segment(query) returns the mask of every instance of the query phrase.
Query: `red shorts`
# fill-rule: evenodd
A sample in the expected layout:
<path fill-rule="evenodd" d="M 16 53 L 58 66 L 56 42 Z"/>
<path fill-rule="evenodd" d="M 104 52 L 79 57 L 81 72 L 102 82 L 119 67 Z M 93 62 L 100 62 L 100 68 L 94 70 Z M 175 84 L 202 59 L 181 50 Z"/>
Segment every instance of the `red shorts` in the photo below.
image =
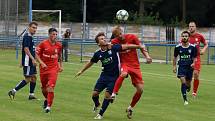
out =
<path fill-rule="evenodd" d="M 198 60 L 195 62 L 194 69 L 195 70 L 196 70 L 200 72 L 201 66 L 201 62 L 202 61 Z"/>
<path fill-rule="evenodd" d="M 126 72 L 130 75 L 132 83 L 135 87 L 136 84 L 143 84 L 144 82 L 142 78 L 142 74 L 140 68 L 133 68 L 128 66 L 124 64 L 122 64 L 121 67 L 121 72 Z"/>
<path fill-rule="evenodd" d="M 50 87 L 54 88 L 55 87 L 58 74 L 59 73 L 48 73 L 44 74 L 40 74 L 40 78 L 42 86 L 42 88 Z"/>

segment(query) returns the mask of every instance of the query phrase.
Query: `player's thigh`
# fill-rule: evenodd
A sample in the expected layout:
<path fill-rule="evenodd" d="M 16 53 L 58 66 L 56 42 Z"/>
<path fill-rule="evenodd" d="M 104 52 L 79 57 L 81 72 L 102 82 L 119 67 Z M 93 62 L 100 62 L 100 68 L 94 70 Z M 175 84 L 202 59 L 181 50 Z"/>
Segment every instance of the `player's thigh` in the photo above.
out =
<path fill-rule="evenodd" d="M 36 66 L 24 66 L 23 69 L 23 75 L 26 77 L 35 75 L 37 73 L 36 68 Z"/>
<path fill-rule="evenodd" d="M 202 61 L 198 60 L 195 62 L 194 69 L 195 71 L 196 69 L 197 75 L 200 71 L 201 67 L 201 62 Z"/>
<path fill-rule="evenodd" d="M 129 69 L 129 74 L 131 78 L 132 83 L 135 87 L 136 84 L 143 84 L 144 82 L 142 78 L 142 74 L 140 69 Z"/>
<path fill-rule="evenodd" d="M 193 70 L 190 66 L 190 68 L 187 68 L 186 73 L 186 81 L 191 81 L 193 76 Z"/>
<path fill-rule="evenodd" d="M 46 88 L 48 84 L 48 74 L 40 74 L 40 78 L 41 86 L 42 88 Z"/>
<path fill-rule="evenodd" d="M 177 72 L 177 76 L 180 80 L 181 77 L 185 77 L 186 75 L 186 70 L 185 66 L 178 66 Z"/>
<path fill-rule="evenodd" d="M 57 77 L 58 77 L 58 73 L 49 73 L 48 76 L 48 87 L 53 88 L 53 90 L 56 85 Z"/>
<path fill-rule="evenodd" d="M 109 81 L 106 87 L 106 92 L 109 92 L 107 93 L 112 94 L 114 88 L 115 82 L 114 80 L 110 80 L 110 83 Z"/>
<path fill-rule="evenodd" d="M 103 91 L 106 87 L 106 84 L 102 78 L 99 78 L 96 83 L 93 90 L 96 91 L 100 92 L 99 93 Z"/>

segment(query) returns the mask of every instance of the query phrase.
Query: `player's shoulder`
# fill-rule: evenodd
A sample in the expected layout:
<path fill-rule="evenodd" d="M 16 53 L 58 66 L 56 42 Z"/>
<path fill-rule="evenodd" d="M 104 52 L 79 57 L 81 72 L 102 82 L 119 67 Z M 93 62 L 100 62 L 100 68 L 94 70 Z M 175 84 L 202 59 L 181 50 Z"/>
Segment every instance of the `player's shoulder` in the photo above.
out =
<path fill-rule="evenodd" d="M 61 42 L 57 41 L 56 44 L 58 46 L 62 46 Z"/>
<path fill-rule="evenodd" d="M 175 46 L 177 48 L 182 46 L 182 43 L 180 43 Z"/>
<path fill-rule="evenodd" d="M 197 47 L 195 46 L 197 45 L 189 43 L 189 46 L 193 47 Z"/>

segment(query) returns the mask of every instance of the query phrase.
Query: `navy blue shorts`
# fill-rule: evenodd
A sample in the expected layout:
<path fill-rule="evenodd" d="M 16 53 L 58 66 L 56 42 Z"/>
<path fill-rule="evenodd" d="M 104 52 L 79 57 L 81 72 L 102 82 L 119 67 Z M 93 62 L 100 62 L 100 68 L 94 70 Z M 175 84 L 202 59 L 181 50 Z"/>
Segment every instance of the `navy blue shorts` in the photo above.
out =
<path fill-rule="evenodd" d="M 192 80 L 193 72 L 193 68 L 189 66 L 180 66 L 178 67 L 177 76 L 178 78 L 183 77 L 187 78 L 185 79 L 188 80 Z"/>
<path fill-rule="evenodd" d="M 98 91 L 99 93 L 103 91 L 105 88 L 106 90 L 106 91 L 110 93 L 111 95 L 116 81 L 117 79 L 117 77 L 104 76 L 100 76 L 100 77 L 97 81 L 94 88 L 94 91 Z"/>
<path fill-rule="evenodd" d="M 23 75 L 26 76 L 31 76 L 37 74 L 36 67 L 37 66 L 24 66 L 23 69 Z"/>

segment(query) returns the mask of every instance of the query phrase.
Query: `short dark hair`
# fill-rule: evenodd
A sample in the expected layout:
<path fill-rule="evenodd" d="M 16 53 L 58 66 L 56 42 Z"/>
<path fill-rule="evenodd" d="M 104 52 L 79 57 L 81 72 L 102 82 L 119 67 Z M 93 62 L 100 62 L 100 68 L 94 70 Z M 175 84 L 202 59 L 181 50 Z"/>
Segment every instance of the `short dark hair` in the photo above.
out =
<path fill-rule="evenodd" d="M 180 34 L 182 35 L 186 33 L 189 35 L 187 36 L 190 36 L 190 32 L 188 31 L 184 31 Z"/>
<path fill-rule="evenodd" d="M 32 27 L 30 26 L 34 25 L 38 26 L 38 23 L 34 21 L 33 21 L 29 23 L 29 27 Z"/>
<path fill-rule="evenodd" d="M 98 37 L 103 36 L 105 36 L 105 33 L 104 32 L 100 32 L 96 35 L 95 40 L 98 45 L 99 42 Z"/>
<path fill-rule="evenodd" d="M 53 28 L 50 28 L 48 31 L 49 35 L 50 34 L 53 32 L 57 32 L 57 29 Z"/>

